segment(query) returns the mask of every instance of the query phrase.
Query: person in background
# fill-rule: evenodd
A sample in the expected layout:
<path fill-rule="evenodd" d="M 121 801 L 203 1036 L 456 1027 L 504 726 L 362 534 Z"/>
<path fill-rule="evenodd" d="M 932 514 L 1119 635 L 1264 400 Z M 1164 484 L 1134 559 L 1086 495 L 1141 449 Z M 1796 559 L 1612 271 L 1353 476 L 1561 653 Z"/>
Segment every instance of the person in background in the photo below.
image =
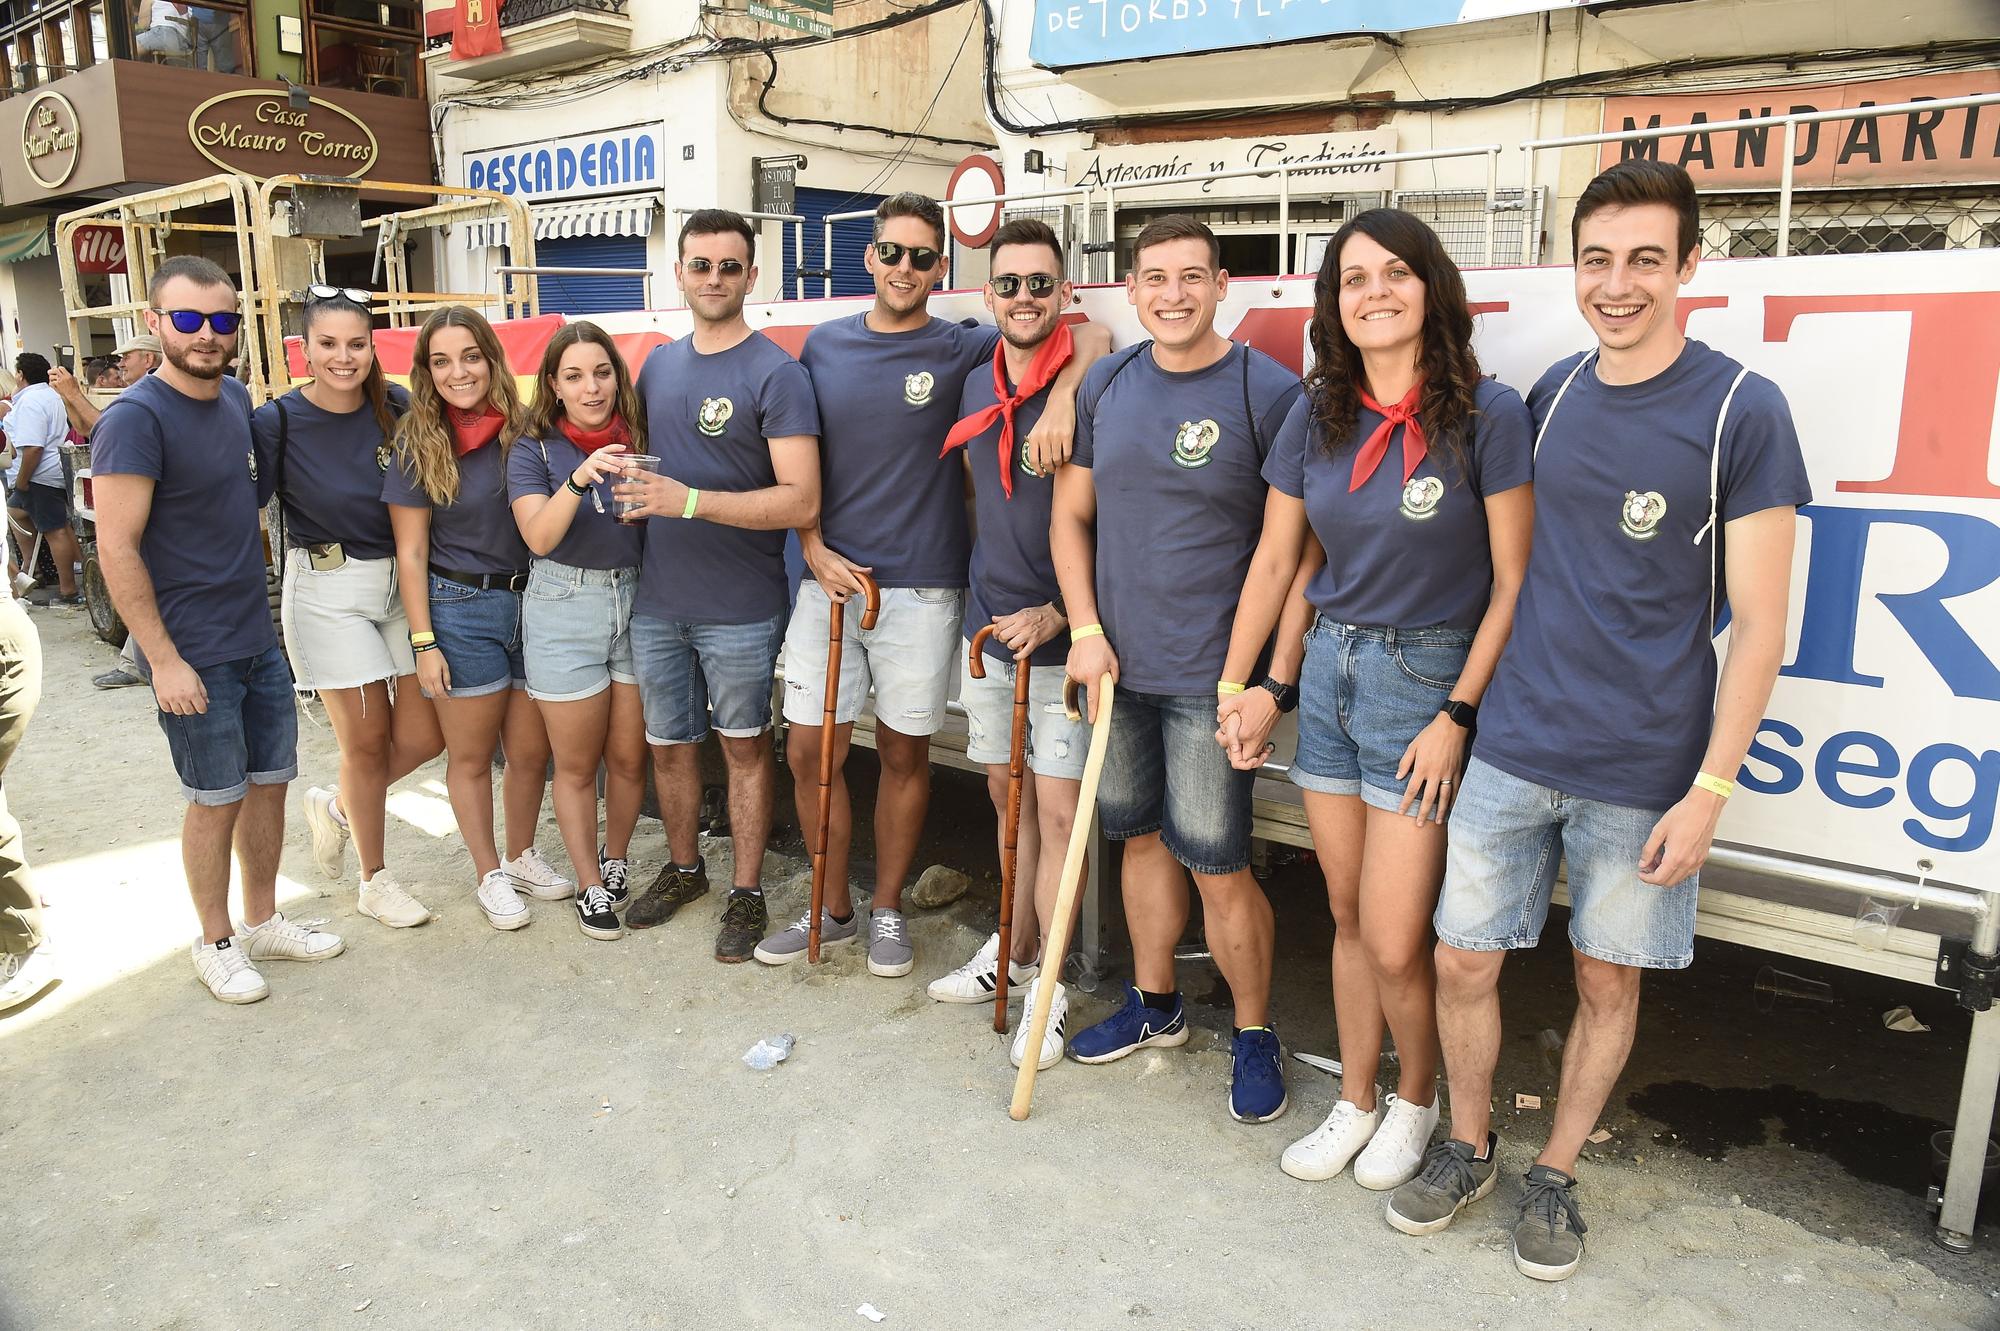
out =
<path fill-rule="evenodd" d="M 58 590 L 50 605 L 82 606 L 74 568 L 81 552 L 71 525 L 62 449 L 71 429 L 62 397 L 50 383 L 50 361 L 36 353 L 26 351 L 16 358 L 15 369 L 22 382 L 4 426 L 19 463 L 14 506 L 26 514 L 31 528 L 45 540 L 57 572 Z"/>
<path fill-rule="evenodd" d="M 0 1014 L 26 1004 L 61 979 L 44 933 L 40 901 L 29 871 L 20 827 L 7 804 L 4 786 L 0 786 Z M 42 657 L 39 635 L 18 600 L 0 597 L 0 774 L 4 770 L 22 740 L 40 696 Z"/>
<path fill-rule="evenodd" d="M 95 386 L 107 390 L 128 388 L 159 367 L 162 359 L 159 339 L 150 333 L 140 333 L 126 340 L 107 358 L 104 382 Z M 78 387 L 73 376 L 56 366 L 51 372 L 51 383 L 62 396 L 72 429 L 89 439 L 102 410 Z M 104 690 L 138 686 L 147 683 L 135 661 L 136 641 L 128 635 L 121 649 L 118 665 L 92 678 L 93 687 Z"/>

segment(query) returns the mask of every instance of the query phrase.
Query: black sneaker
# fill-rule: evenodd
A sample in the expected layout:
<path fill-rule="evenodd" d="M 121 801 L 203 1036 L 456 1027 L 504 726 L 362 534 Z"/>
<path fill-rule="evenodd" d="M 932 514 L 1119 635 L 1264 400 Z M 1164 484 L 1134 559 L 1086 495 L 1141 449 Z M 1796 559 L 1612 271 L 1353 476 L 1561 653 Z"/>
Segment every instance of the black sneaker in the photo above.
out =
<path fill-rule="evenodd" d="M 1583 1253 L 1583 1235 L 1587 1230 L 1573 1199 L 1576 1179 L 1552 1167 L 1536 1164 L 1525 1175 L 1526 1188 L 1513 1234 L 1513 1255 L 1517 1267 L 1525 1276 L 1544 1281 L 1562 1281 L 1575 1271 Z"/>
<path fill-rule="evenodd" d="M 674 866 L 671 862 L 664 866 L 649 889 L 632 904 L 626 916 L 626 926 L 635 929 L 651 928 L 665 923 L 683 906 L 708 892 L 709 886 L 704 863 L 698 862 L 692 871 Z"/>
<path fill-rule="evenodd" d="M 623 931 L 611 898 L 603 884 L 594 884 L 578 892 L 573 900 L 581 931 L 588 937 L 603 940 L 615 940 L 621 937 Z"/>
<path fill-rule="evenodd" d="M 732 890 L 727 900 L 715 948 L 715 959 L 720 962 L 735 964 L 749 959 L 758 943 L 762 941 L 768 926 L 768 912 L 766 900 L 760 892 Z"/>
<path fill-rule="evenodd" d="M 603 884 L 611 898 L 614 909 L 623 909 L 628 903 L 629 896 L 628 883 L 629 867 L 627 859 L 608 857 L 600 846 L 599 864 Z"/>
<path fill-rule="evenodd" d="M 1471 1145 L 1450 1138 L 1434 1144 L 1427 1153 L 1421 1173 L 1394 1191 L 1385 1216 L 1392 1228 L 1417 1237 L 1445 1230 L 1466 1206 L 1488 1195 L 1496 1184 L 1497 1137 L 1488 1132 L 1486 1159 L 1479 1159 Z"/>

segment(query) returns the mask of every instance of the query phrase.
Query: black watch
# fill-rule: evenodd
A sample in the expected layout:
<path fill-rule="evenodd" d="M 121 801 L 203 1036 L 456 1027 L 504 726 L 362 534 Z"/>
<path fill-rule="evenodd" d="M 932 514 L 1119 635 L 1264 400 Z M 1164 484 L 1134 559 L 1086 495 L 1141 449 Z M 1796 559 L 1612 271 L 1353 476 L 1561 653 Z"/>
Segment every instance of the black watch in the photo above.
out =
<path fill-rule="evenodd" d="M 1297 686 L 1283 683 L 1271 676 L 1267 675 L 1256 686 L 1269 692 L 1275 700 L 1280 714 L 1292 712 L 1299 705 L 1299 690 Z"/>
<path fill-rule="evenodd" d="M 1449 699 L 1440 707 L 1440 712 L 1463 729 L 1471 731 L 1476 728 L 1477 707 L 1473 704 L 1458 700 Z"/>

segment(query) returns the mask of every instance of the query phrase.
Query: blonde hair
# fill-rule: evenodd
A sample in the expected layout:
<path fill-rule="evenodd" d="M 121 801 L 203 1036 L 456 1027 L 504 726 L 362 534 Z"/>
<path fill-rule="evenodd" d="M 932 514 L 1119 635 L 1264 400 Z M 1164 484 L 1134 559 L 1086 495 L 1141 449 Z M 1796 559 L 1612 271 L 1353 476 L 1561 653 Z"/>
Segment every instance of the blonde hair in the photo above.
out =
<path fill-rule="evenodd" d="M 468 330 L 491 370 L 486 403 L 504 417 L 498 440 L 503 456 L 525 428 L 525 416 L 505 353 L 489 321 L 466 306 L 450 306 L 435 311 L 422 326 L 414 344 L 409 387 L 411 404 L 396 426 L 395 445 L 400 462 L 435 506 L 454 503 L 459 493 L 460 475 L 453 433 L 429 365 L 430 343 L 438 330 L 455 327 Z"/>
<path fill-rule="evenodd" d="M 646 432 L 643 404 L 636 391 L 628 368 L 611 337 L 593 323 L 580 321 L 562 325 L 550 339 L 543 357 L 532 404 L 528 411 L 529 430 L 539 438 L 554 438 L 566 411 L 553 385 L 564 354 L 573 347 L 584 344 L 596 346 L 606 353 L 614 370 L 616 385 L 613 414 L 622 418 L 633 439 L 633 450 L 643 452 Z"/>

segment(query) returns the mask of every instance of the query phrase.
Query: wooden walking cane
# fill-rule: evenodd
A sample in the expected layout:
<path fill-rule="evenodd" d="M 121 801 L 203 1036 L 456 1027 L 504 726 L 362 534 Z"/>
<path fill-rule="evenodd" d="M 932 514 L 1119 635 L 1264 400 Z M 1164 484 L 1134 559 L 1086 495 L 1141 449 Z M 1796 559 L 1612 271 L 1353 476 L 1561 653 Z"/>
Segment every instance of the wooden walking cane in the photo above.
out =
<path fill-rule="evenodd" d="M 1108 744 L 1114 688 L 1113 676 L 1106 672 L 1095 687 L 1096 711 L 1073 826 L 1063 865 L 1060 887 L 1044 948 L 1043 960 L 1031 1000 L 1033 1017 L 1010 1108 L 1010 1116 L 1019 1122 L 1029 1116 L 1042 1042 L 1048 1022 L 1054 989 L 1061 971 L 1088 846 L 1098 788 Z M 1071 719 L 1081 719 L 1076 680 L 1065 680 L 1064 707 Z"/>
<path fill-rule="evenodd" d="M 836 711 L 844 631 L 843 602 L 829 599 L 828 658 L 818 770 L 818 821 L 816 842 L 813 848 L 807 955 L 809 965 L 819 962 L 821 925 L 830 824 L 834 762 Z M 863 585 L 864 607 L 859 626 L 864 630 L 874 629 L 880 606 L 880 590 L 871 576 L 856 569 L 853 574 Z"/>
<path fill-rule="evenodd" d="M 996 1033 L 1005 1033 L 1011 944 L 1012 912 L 1018 864 L 1017 845 L 1025 781 L 1025 746 L 1027 737 L 1030 676 L 1030 663 L 1024 660 L 1016 663 L 1010 740 L 1008 797 L 1003 828 L 1001 901 L 999 911 L 998 947 L 993 1028 Z M 982 649 L 995 630 L 990 623 L 977 630 L 969 646 L 968 672 L 974 679 L 986 678 Z"/>

